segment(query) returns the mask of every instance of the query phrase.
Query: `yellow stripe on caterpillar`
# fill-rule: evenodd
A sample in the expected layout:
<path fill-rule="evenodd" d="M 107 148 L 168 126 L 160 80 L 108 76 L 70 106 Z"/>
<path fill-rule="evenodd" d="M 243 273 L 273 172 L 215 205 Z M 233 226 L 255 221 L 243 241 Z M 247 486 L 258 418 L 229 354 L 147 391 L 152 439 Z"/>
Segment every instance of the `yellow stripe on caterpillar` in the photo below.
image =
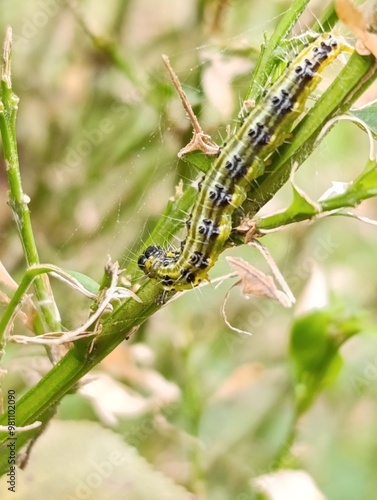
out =
<path fill-rule="evenodd" d="M 325 67 L 337 58 L 341 52 L 350 52 L 349 48 L 331 33 L 324 33 L 302 50 L 270 88 L 264 98 L 248 114 L 239 130 L 227 143 L 199 186 L 199 192 L 187 225 L 187 238 L 182 242 L 180 251 L 166 252 L 160 247 L 154 245 L 147 248 L 138 260 L 138 264 L 147 276 L 159 282 L 165 290 L 181 290 L 193 288 L 208 277 L 208 272 L 215 263 L 223 250 L 232 230 L 232 214 L 245 202 L 252 182 L 263 173 L 267 159 L 275 149 L 283 143 L 292 125 L 304 111 L 307 98 L 316 87 L 321 79 L 321 74 Z"/>

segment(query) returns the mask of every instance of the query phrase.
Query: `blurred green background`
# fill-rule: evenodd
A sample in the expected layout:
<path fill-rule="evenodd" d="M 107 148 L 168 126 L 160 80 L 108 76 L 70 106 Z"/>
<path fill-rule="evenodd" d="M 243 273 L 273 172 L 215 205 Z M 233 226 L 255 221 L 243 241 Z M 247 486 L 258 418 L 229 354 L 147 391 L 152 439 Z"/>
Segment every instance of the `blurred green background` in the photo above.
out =
<path fill-rule="evenodd" d="M 235 122 L 264 33 L 271 34 L 290 1 L 235 0 L 224 2 L 216 0 L 174 1 L 120 0 L 79 2 L 2 0 L 0 7 L 0 34 L 10 24 L 14 30 L 13 87 L 20 100 L 17 127 L 23 187 L 31 199 L 30 209 L 41 260 L 100 279 L 108 253 L 123 265 L 137 258 L 137 249 L 152 229 L 181 178 L 188 185 L 198 174 L 177 158 L 177 152 L 191 139 L 192 130 L 160 58 L 167 53 L 203 126 L 219 144 L 226 138 L 226 126 Z M 66 434 L 67 454 L 37 447 L 31 456 L 29 474 L 21 477 L 18 498 L 32 498 L 32 490 L 23 489 L 28 477 L 36 499 L 40 491 L 49 491 L 49 498 L 63 498 L 55 483 L 50 491 L 38 481 L 38 461 L 46 471 L 48 457 L 69 456 L 75 441 L 89 432 L 91 445 L 101 450 L 110 427 L 123 445 L 137 447 L 128 470 L 134 470 L 140 484 L 131 486 L 127 497 L 114 493 L 112 498 L 173 498 L 254 499 L 251 480 L 273 469 L 292 429 L 293 415 L 292 358 L 288 354 L 289 336 L 296 317 L 314 308 L 334 307 L 342 313 L 366 317 L 372 326 L 376 319 L 376 228 L 351 219 L 336 217 L 293 226 L 264 238 L 263 243 L 269 248 L 297 299 L 297 305 L 290 310 L 261 298 L 243 299 L 235 289 L 226 307 L 229 322 L 254 334 L 246 337 L 231 332 L 221 319 L 220 308 L 229 283 L 193 291 L 156 313 L 127 344 L 120 347 L 98 368 L 98 388 L 66 397 L 58 409 L 59 419 L 98 422 L 95 427 L 57 429 Z M 294 444 L 281 467 L 306 470 L 327 499 L 373 499 L 377 490 L 375 467 L 377 452 L 377 339 L 371 326 L 342 346 L 343 367 L 338 378 L 322 392 L 307 413 L 300 419 Z M 315 200 L 335 181 L 350 182 L 363 168 L 370 148 L 365 134 L 352 124 L 342 123 L 336 126 L 298 173 L 296 181 Z M 15 387 L 19 396 L 49 368 L 43 348 L 11 346 L 3 364 L 9 373 L 3 387 Z M 24 272 L 23 253 L 7 202 L 6 180 L 3 162 L 0 172 L 0 229 L 2 262 L 17 282 Z M 78 326 L 89 304 L 61 284 L 53 284 L 65 328 Z M 240 256 L 267 272 L 267 266 L 252 248 L 238 248 L 225 253 Z M 73 474 L 72 492 L 89 473 L 82 464 L 62 463 L 66 474 Z M 262 211 L 267 215 L 288 205 L 292 192 L 287 186 Z M 324 2 L 312 2 L 299 24 L 303 31 L 323 11 Z M 357 209 L 359 214 L 377 219 L 377 204 L 373 198 Z M 223 256 L 213 271 L 212 277 L 229 272 Z M 143 481 L 151 487 L 150 493 L 138 489 Z M 124 473 L 112 481 L 121 483 L 128 475 Z M 61 473 L 55 472 L 52 478 L 60 483 Z M 141 473 L 141 456 L 148 461 Z M 24 327 L 19 323 L 16 333 L 24 333 Z M 323 82 L 331 81 L 331 70 Z"/>

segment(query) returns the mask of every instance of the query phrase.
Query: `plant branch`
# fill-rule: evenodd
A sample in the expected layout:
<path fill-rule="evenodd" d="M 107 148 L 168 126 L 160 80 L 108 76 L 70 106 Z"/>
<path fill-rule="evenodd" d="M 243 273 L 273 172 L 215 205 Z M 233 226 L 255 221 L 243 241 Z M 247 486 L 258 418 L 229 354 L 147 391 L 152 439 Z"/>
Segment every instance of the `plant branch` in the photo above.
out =
<path fill-rule="evenodd" d="M 8 28 L 5 39 L 3 53 L 2 76 L 0 86 L 0 127 L 9 188 L 9 203 L 20 237 L 28 267 L 39 264 L 39 258 L 32 227 L 28 205 L 30 201 L 29 197 L 23 192 L 19 164 L 16 135 L 16 118 L 19 99 L 12 91 L 11 68 L 12 29 Z M 46 276 L 37 278 L 34 283 L 36 295 L 42 316 L 49 330 L 60 329 L 60 319 L 48 280 Z"/>

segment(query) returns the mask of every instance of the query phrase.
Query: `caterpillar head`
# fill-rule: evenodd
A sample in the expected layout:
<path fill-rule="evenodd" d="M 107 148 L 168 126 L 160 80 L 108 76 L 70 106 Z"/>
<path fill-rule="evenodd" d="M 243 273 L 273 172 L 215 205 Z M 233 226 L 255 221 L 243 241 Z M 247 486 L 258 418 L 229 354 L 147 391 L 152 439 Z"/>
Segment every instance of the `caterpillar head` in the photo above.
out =
<path fill-rule="evenodd" d="M 161 247 L 156 245 L 152 245 L 147 248 L 138 258 L 138 265 L 140 269 L 144 271 L 145 274 L 149 275 L 150 270 L 153 268 L 153 264 L 162 263 L 163 258 L 165 254 L 164 253 Z"/>
<path fill-rule="evenodd" d="M 206 276 L 207 259 L 203 258 L 202 254 L 195 252 L 190 260 L 190 268 L 184 267 L 176 265 L 180 255 L 180 251 L 173 251 L 165 252 L 160 246 L 152 245 L 147 248 L 140 256 L 138 260 L 138 266 L 148 277 L 157 281 L 162 285 L 165 290 L 178 291 L 192 288 L 198 285 Z"/>
<path fill-rule="evenodd" d="M 160 246 L 156 245 L 152 245 L 147 248 L 140 256 L 138 260 L 138 266 L 148 277 L 160 281 L 165 286 L 173 286 L 173 281 L 168 276 L 164 277 L 162 275 L 162 270 L 164 270 L 175 264 L 179 256 L 179 252 L 164 252 Z"/>

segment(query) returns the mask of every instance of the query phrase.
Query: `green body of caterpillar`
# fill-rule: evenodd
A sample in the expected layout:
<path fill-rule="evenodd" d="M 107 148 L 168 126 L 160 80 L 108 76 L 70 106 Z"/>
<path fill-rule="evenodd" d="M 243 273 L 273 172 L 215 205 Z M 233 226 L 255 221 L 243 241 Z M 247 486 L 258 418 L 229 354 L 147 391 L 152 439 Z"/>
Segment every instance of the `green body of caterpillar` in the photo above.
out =
<path fill-rule="evenodd" d="M 307 98 L 318 84 L 321 78 L 320 74 L 326 66 L 334 60 L 345 47 L 332 34 L 326 33 L 321 35 L 301 52 L 272 86 L 263 100 L 252 109 L 237 132 L 223 149 L 199 186 L 199 193 L 191 214 L 187 223 L 187 238 L 182 242 L 180 251 L 166 252 L 159 246 L 149 246 L 139 258 L 138 264 L 147 276 L 159 282 L 167 290 L 184 290 L 197 286 L 201 281 L 208 278 L 208 271 L 215 263 L 223 249 L 231 233 L 233 212 L 243 204 L 247 197 L 251 182 L 263 173 L 266 160 L 270 155 L 284 140 L 292 124 L 303 112 Z"/>

